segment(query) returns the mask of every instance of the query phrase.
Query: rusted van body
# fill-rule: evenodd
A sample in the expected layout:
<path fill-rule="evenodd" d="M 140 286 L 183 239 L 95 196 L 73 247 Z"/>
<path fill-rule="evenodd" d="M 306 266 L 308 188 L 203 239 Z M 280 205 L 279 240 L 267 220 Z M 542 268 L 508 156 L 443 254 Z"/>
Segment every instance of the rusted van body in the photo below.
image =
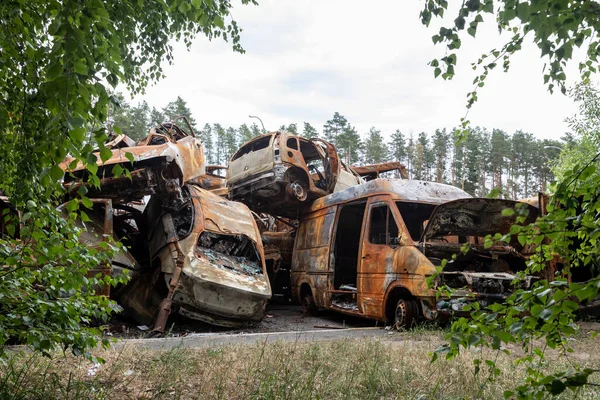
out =
<path fill-rule="evenodd" d="M 266 303 L 271 298 L 271 290 L 265 266 L 264 252 L 259 230 L 249 209 L 242 204 L 226 200 L 195 185 L 187 185 L 183 188 L 186 201 L 181 208 L 166 211 L 159 199 L 151 199 L 145 211 L 149 227 L 149 246 L 152 268 L 161 272 L 167 286 L 172 283 L 179 256 L 177 248 L 183 253 L 182 266 L 173 298 L 180 315 L 215 325 L 231 327 L 240 326 L 248 322 L 259 322 L 264 316 Z"/>
<path fill-rule="evenodd" d="M 243 202 L 256 212 L 267 212 L 274 215 L 296 218 L 300 207 L 319 197 L 342 190 L 362 182 L 360 177 L 340 160 L 334 145 L 320 139 L 306 139 L 281 130 L 257 137 L 244 144 L 232 157 L 229 163 L 227 175 L 227 183 L 230 199 Z"/>
<path fill-rule="evenodd" d="M 517 218 L 502 216 L 502 209 L 515 207 L 517 202 L 505 200 L 471 198 L 469 194 L 453 186 L 413 180 L 376 179 L 317 200 L 302 215 L 296 236 L 291 266 L 291 286 L 293 299 L 304 304 L 307 309 L 328 309 L 404 326 L 409 325 L 417 318 L 435 319 L 440 312 L 461 311 L 465 295 L 472 296 L 482 302 L 502 301 L 512 289 L 510 284 L 516 272 L 525 268 L 526 255 L 521 253 L 517 243 L 495 243 L 486 249 L 483 242 L 484 235 L 507 231 Z M 458 290 L 454 297 L 443 302 L 436 301 L 436 289 L 428 287 L 427 278 L 435 274 L 442 259 L 450 259 L 454 253 L 458 257 L 448 264 L 437 280 L 437 285 L 446 285 Z M 534 219 L 537 214 L 535 208 L 522 204 L 530 215 L 525 223 Z M 463 255 L 460 249 L 467 242 L 471 250 Z"/>

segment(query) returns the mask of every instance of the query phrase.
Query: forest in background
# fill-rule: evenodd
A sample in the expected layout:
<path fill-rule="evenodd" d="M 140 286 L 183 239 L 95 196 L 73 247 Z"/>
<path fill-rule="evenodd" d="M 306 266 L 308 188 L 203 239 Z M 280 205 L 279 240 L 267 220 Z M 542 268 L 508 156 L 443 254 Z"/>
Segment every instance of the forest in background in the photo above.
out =
<path fill-rule="evenodd" d="M 406 167 L 410 178 L 445 183 L 459 187 L 476 196 L 485 196 L 493 189 L 499 189 L 502 197 L 516 199 L 534 196 L 540 191 L 546 192 L 550 183 L 554 181 L 552 169 L 563 147 L 573 145 L 575 141 L 574 136 L 566 132 L 560 141 L 536 138 L 533 134 L 519 130 L 513 133 L 482 127 L 470 128 L 467 141 L 456 143 L 453 137 L 453 129 L 440 128 L 431 133 L 407 133 L 397 130 L 386 135 L 374 126 L 368 132 L 360 133 L 342 114 L 335 112 L 332 118 L 324 123 L 321 132 L 307 122 L 282 125 L 278 129 L 295 133 L 307 138 L 321 137 L 336 145 L 341 156 L 350 165 L 360 165 L 400 160 Z M 145 101 L 133 106 L 129 104 L 121 94 L 116 94 L 108 123 L 119 127 L 121 131 L 136 140 L 145 137 L 150 128 L 160 122 L 168 121 L 179 115 L 186 116 L 197 134 L 201 135 L 208 164 L 225 165 L 233 154 L 242 144 L 264 132 L 256 123 L 243 124 L 238 127 L 227 126 L 220 123 L 206 123 L 199 127 L 185 101 L 180 96 L 162 109 L 150 108 Z"/>

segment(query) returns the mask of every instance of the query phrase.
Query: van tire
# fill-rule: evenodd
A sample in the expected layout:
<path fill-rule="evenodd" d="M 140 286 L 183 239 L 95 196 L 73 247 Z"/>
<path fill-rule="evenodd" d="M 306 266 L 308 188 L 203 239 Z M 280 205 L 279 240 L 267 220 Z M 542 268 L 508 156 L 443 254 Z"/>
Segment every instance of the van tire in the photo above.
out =
<path fill-rule="evenodd" d="M 418 317 L 418 305 L 416 301 L 402 298 L 400 298 L 397 303 L 394 312 L 394 327 L 397 329 L 407 329 L 412 327 Z"/>
<path fill-rule="evenodd" d="M 305 293 L 304 293 L 301 300 L 302 302 L 302 306 L 304 314 L 309 315 L 315 315 L 317 310 L 312 294 L 312 293 L 309 288 L 309 290 Z"/>

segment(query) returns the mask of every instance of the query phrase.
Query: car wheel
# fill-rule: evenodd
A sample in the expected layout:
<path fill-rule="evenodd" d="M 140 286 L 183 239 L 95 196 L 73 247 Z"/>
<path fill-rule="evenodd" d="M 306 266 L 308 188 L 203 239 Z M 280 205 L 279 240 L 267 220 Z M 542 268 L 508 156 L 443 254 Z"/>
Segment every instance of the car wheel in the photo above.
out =
<path fill-rule="evenodd" d="M 308 315 L 313 315 L 316 313 L 317 309 L 311 292 L 307 292 L 302 298 L 302 304 L 303 312 Z"/>
<path fill-rule="evenodd" d="M 288 190 L 290 194 L 291 195 L 298 200 L 302 202 L 306 200 L 308 196 L 308 192 L 307 189 L 303 183 L 299 181 L 294 181 L 288 185 Z"/>
<path fill-rule="evenodd" d="M 397 303 L 394 315 L 395 321 L 394 325 L 396 329 L 405 328 L 410 328 L 415 321 L 418 315 L 418 307 L 417 303 L 413 300 L 399 299 Z"/>

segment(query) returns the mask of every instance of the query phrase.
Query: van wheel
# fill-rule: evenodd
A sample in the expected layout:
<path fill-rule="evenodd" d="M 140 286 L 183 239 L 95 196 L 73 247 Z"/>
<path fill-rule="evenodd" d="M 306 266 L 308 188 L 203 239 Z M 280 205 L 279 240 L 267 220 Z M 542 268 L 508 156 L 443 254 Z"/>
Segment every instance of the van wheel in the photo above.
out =
<path fill-rule="evenodd" d="M 308 192 L 305 186 L 302 182 L 298 181 L 294 181 L 288 185 L 288 193 L 299 201 L 302 202 L 306 200 L 308 196 Z"/>
<path fill-rule="evenodd" d="M 418 315 L 418 304 L 413 300 L 409 300 L 400 298 L 397 303 L 394 315 L 394 326 L 396 329 L 405 328 L 410 328 L 414 323 Z"/>
<path fill-rule="evenodd" d="M 314 300 L 311 292 L 309 291 L 303 295 L 302 300 L 302 306 L 304 314 L 311 315 L 312 315 L 316 314 L 317 308 L 314 302 Z"/>

